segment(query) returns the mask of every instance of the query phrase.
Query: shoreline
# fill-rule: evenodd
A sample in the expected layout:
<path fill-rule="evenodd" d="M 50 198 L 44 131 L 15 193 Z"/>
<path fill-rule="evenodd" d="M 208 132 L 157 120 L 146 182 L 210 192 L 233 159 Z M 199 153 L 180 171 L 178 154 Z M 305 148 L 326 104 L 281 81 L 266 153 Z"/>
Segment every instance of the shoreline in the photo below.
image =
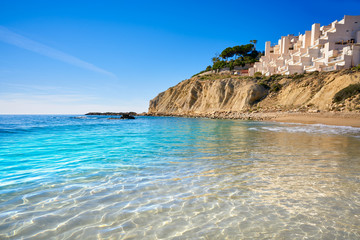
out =
<path fill-rule="evenodd" d="M 239 112 L 222 112 L 204 113 L 173 114 L 155 113 L 157 114 L 146 114 L 149 116 L 165 116 L 184 117 L 199 118 L 222 119 L 232 119 L 262 121 L 282 122 L 287 123 L 315 124 L 319 124 L 339 126 L 348 126 L 360 128 L 360 113 L 342 112 L 317 112 L 313 113 L 309 112 L 293 112 L 289 111 L 263 112 L 253 112 L 249 113 Z"/>
<path fill-rule="evenodd" d="M 277 122 L 293 123 L 312 124 L 319 124 L 339 126 L 348 126 L 360 128 L 360 114 L 352 113 L 332 113 L 327 112 L 325 113 L 296 113 L 298 114 L 292 113 L 284 114 L 283 116 L 279 116 L 270 120 Z"/>

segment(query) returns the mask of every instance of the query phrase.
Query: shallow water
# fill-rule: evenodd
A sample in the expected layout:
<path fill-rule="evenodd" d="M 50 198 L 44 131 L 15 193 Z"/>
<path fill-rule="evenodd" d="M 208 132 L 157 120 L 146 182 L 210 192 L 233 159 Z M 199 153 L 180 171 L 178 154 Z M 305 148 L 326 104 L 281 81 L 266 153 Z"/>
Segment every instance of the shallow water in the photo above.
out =
<path fill-rule="evenodd" d="M 161 117 L 140 117 L 135 120 L 109 120 L 105 117 L 43 116 L 0 116 L 0 239 L 233 239 L 360 239 L 360 128 L 261 122 L 233 120 L 219 120 Z"/>

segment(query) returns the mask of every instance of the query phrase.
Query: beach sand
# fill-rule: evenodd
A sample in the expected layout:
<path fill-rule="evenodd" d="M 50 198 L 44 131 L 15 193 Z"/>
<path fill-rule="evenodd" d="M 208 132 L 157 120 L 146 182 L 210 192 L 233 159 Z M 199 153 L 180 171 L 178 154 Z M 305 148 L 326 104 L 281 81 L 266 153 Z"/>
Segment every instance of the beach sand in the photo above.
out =
<path fill-rule="evenodd" d="M 153 115 L 149 114 L 151 116 L 166 116 L 189 117 L 199 117 L 215 119 L 240 119 L 245 120 L 266 121 L 287 122 L 292 123 L 315 124 L 320 124 L 341 126 L 345 126 L 360 127 L 360 112 L 318 112 L 314 113 L 308 112 L 275 111 L 263 112 L 248 112 L 224 111 L 216 111 L 212 113 L 196 113 L 174 114 L 157 114 Z"/>
<path fill-rule="evenodd" d="M 295 123 L 314 124 L 321 124 L 341 126 L 345 126 L 360 127 L 360 113 L 334 113 L 328 112 L 326 113 L 283 113 L 269 119 L 270 121 L 285 122 Z"/>

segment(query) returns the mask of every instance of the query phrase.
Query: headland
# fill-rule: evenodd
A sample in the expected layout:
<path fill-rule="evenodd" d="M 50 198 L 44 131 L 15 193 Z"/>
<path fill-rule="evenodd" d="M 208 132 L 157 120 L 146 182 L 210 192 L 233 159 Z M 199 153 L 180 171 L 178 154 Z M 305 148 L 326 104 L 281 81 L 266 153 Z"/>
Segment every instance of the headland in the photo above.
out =
<path fill-rule="evenodd" d="M 210 118 L 233 119 L 272 121 L 328 124 L 360 127 L 360 68 L 354 68 L 330 72 L 315 72 L 302 74 L 261 76 L 252 77 L 246 76 L 239 76 L 223 73 L 198 76 L 185 80 L 161 93 L 150 101 L 148 115 L 159 116 L 202 117 Z"/>

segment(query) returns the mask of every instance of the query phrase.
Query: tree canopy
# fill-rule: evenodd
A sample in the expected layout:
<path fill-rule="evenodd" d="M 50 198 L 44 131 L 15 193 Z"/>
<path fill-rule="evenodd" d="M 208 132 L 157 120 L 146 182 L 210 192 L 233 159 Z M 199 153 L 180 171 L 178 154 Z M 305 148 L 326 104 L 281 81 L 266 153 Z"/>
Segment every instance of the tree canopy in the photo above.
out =
<path fill-rule="evenodd" d="M 232 47 L 228 47 L 223 50 L 219 55 L 218 53 L 211 59 L 213 64 L 209 66 L 203 71 L 199 73 L 201 73 L 206 71 L 215 70 L 228 67 L 228 68 L 232 69 L 236 66 L 246 66 L 244 65 L 257 62 L 263 54 L 262 52 L 256 50 L 256 46 L 257 40 L 251 40 L 249 44 L 241 45 L 237 45 Z"/>
<path fill-rule="evenodd" d="M 213 58 L 212 59 L 213 64 L 212 69 L 214 70 L 226 67 L 228 67 L 231 69 L 235 66 L 243 66 L 248 63 L 253 63 L 259 60 L 259 58 L 264 54 L 261 52 L 256 50 L 256 46 L 257 40 L 250 40 L 251 44 L 239 45 L 232 47 L 228 47 L 223 50 L 219 55 Z"/>
<path fill-rule="evenodd" d="M 221 52 L 220 57 L 225 60 L 226 60 L 235 56 L 237 56 L 237 58 L 242 57 L 244 57 L 250 55 L 253 50 L 254 52 L 254 45 L 252 44 L 248 44 L 244 45 L 231 47 L 229 47 L 225 49 Z"/>

